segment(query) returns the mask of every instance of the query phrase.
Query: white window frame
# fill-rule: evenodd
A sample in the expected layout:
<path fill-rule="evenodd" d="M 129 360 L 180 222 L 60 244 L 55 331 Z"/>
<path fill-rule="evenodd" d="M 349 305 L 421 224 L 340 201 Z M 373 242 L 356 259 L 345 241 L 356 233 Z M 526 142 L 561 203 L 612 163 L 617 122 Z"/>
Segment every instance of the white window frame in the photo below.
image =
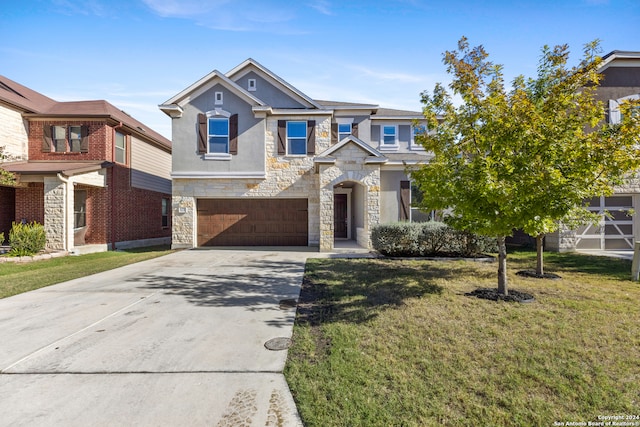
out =
<path fill-rule="evenodd" d="M 231 160 L 232 156 L 229 154 L 230 144 L 230 125 L 229 121 L 231 113 L 220 108 L 216 108 L 212 110 L 205 113 L 207 118 L 207 138 L 206 143 L 207 151 L 204 155 L 204 160 Z M 220 153 L 210 152 L 209 138 L 211 136 L 209 128 L 209 119 L 227 119 L 227 153 Z"/>
<path fill-rule="evenodd" d="M 307 121 L 297 120 L 290 120 L 286 122 L 286 145 L 287 143 L 286 150 L 287 156 L 292 156 L 307 157 L 307 141 L 308 125 Z M 305 132 L 304 137 L 289 137 L 289 123 L 303 123 L 305 127 Z M 291 140 L 299 140 L 304 139 L 304 153 L 291 153 Z"/>
<path fill-rule="evenodd" d="M 619 108 L 620 104 L 626 101 L 630 101 L 640 99 L 640 94 L 635 94 L 627 96 L 614 100 L 613 99 L 609 100 L 609 124 L 618 124 L 622 121 L 622 116 Z"/>
<path fill-rule="evenodd" d="M 411 125 L 411 131 L 410 150 L 417 151 L 425 151 L 425 149 L 422 145 L 417 143 L 415 140 L 415 132 L 417 128 L 418 127 L 414 125 Z M 424 128 L 426 133 L 427 129 L 425 124 L 424 124 L 420 124 L 419 126 Z"/>
<path fill-rule="evenodd" d="M 207 154 L 214 156 L 224 156 L 229 155 L 230 133 L 229 118 L 213 116 L 214 117 L 207 117 Z M 211 152 L 211 145 L 210 139 L 213 137 L 221 138 L 226 136 L 226 151 L 220 152 Z M 216 134 L 212 133 L 211 126 L 210 128 L 211 121 L 226 121 L 226 134 Z"/>
<path fill-rule="evenodd" d="M 353 130 L 352 125 L 351 123 L 338 123 L 338 142 L 343 140 L 345 138 L 353 134 Z M 348 132 L 341 132 L 340 130 L 340 126 L 348 126 Z"/>
<path fill-rule="evenodd" d="M 116 131 L 114 138 L 114 161 L 123 164 L 127 164 L 127 135 L 123 133 Z M 118 135 L 122 136 L 122 140 L 123 146 L 121 147 L 118 146 Z M 122 153 L 123 161 L 118 161 L 118 153 Z"/>
<path fill-rule="evenodd" d="M 223 92 L 215 92 L 215 98 L 214 104 L 217 105 L 223 105 Z"/>
<path fill-rule="evenodd" d="M 257 85 L 257 80 L 255 79 L 248 79 L 247 87 L 248 91 L 256 91 Z"/>
<path fill-rule="evenodd" d="M 399 149 L 399 128 L 398 124 L 380 124 L 380 151 L 395 151 Z M 394 143 L 385 143 L 385 131 L 384 133 L 385 127 L 394 127 Z"/>

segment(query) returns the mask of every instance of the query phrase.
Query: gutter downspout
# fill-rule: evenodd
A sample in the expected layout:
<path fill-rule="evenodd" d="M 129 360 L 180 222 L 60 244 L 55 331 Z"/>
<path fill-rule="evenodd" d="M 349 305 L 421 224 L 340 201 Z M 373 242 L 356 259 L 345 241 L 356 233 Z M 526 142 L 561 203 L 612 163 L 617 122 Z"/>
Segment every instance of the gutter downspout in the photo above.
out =
<path fill-rule="evenodd" d="M 113 158 L 115 149 L 115 134 L 117 130 L 123 127 L 123 122 L 118 122 L 120 123 L 113 128 L 112 137 L 112 161 L 114 162 L 114 166 L 110 168 L 111 180 L 110 196 L 111 228 L 110 235 L 111 233 L 111 250 L 116 250 L 115 231 L 116 233 L 115 220 L 116 216 L 114 211 L 115 207 L 115 173 L 116 163 Z"/>
<path fill-rule="evenodd" d="M 70 244 L 69 235 L 70 231 L 67 211 L 70 208 L 67 206 L 68 194 L 69 178 L 65 177 L 60 173 L 57 173 L 57 178 L 64 183 L 64 191 L 63 195 L 64 203 L 63 216 L 64 222 L 63 245 L 63 250 L 70 252 Z"/>

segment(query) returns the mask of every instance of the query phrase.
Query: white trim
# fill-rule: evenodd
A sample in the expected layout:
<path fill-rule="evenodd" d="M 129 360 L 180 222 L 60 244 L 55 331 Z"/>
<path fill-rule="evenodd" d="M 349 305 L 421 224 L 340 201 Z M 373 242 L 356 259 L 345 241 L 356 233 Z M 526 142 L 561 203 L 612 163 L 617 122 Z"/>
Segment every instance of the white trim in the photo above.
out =
<path fill-rule="evenodd" d="M 399 140 L 399 124 L 382 124 L 380 126 L 380 130 L 379 151 L 396 151 L 400 149 Z M 384 130 L 385 127 L 394 128 L 394 144 L 385 144 L 384 139 L 385 135 Z"/>
<path fill-rule="evenodd" d="M 271 80 L 271 82 L 275 86 L 280 86 L 286 89 L 296 97 L 302 100 L 310 106 L 318 109 L 322 109 L 322 107 L 312 99 L 302 92 L 262 65 L 253 59 L 249 58 L 225 74 L 228 79 L 234 79 L 238 80 L 251 71 L 251 65 L 260 72 L 267 81 Z M 240 72 L 244 70 L 241 74 Z"/>
<path fill-rule="evenodd" d="M 336 117 L 335 120 L 337 124 L 348 124 L 352 125 L 354 121 L 354 118 L 352 117 Z"/>
<path fill-rule="evenodd" d="M 166 110 L 174 110 L 187 104 L 217 84 L 218 82 L 235 94 L 242 98 L 249 104 L 265 106 L 265 103 L 241 87 L 217 70 L 215 70 L 210 73 L 179 93 L 163 103 L 161 108 L 165 113 L 169 114 Z M 174 105 L 177 107 L 168 107 Z"/>
<path fill-rule="evenodd" d="M 275 116 L 276 115 L 301 116 L 320 115 L 329 116 L 333 114 L 333 110 L 324 110 L 302 109 L 274 109 L 270 107 L 254 107 L 253 110 L 254 113 L 259 112 L 267 112 L 267 113 Z"/>
<path fill-rule="evenodd" d="M 387 161 L 383 154 L 363 141 L 356 137 L 352 135 L 349 136 L 335 145 L 329 148 L 315 157 L 320 161 L 318 162 L 324 162 L 323 159 L 325 158 L 329 158 L 329 156 L 339 150 L 346 145 L 351 142 L 355 144 L 363 150 L 371 155 L 379 158 L 383 161 Z"/>
<path fill-rule="evenodd" d="M 227 161 L 232 159 L 232 155 L 228 153 L 207 153 L 202 157 L 206 160 L 225 160 Z"/>
<path fill-rule="evenodd" d="M 198 171 L 191 171 L 189 172 L 173 172 L 171 175 L 172 178 L 187 179 L 194 179 L 217 178 L 223 179 L 227 178 L 248 179 L 254 178 L 257 179 L 262 179 L 266 178 L 266 173 L 262 171 L 238 172 L 220 172 Z"/>

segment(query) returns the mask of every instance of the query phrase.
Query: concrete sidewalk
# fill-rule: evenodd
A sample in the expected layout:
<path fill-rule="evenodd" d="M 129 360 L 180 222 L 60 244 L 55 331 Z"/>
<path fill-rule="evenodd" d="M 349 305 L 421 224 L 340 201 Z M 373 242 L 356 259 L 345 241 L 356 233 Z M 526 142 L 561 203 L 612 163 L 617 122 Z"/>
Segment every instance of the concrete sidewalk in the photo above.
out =
<path fill-rule="evenodd" d="M 189 250 L 0 300 L 0 425 L 23 426 L 175 426 L 302 425 L 282 372 L 288 352 L 267 350 L 264 343 L 274 338 L 291 338 L 295 307 L 280 304 L 281 300 L 298 299 L 305 261 L 313 253 L 300 251 Z"/>

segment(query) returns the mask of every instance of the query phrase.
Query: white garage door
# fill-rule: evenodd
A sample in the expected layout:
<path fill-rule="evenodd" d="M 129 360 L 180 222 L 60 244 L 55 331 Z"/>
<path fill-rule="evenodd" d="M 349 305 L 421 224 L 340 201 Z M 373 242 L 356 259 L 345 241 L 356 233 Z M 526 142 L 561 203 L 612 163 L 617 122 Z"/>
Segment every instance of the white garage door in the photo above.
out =
<path fill-rule="evenodd" d="M 629 212 L 633 210 L 633 199 L 631 195 L 614 195 L 616 196 L 592 198 L 590 201 L 589 211 L 596 212 L 601 216 L 600 224 L 584 226 L 577 230 L 577 237 L 576 248 L 581 249 L 622 250 L 628 250 L 633 249 L 634 234 L 633 225 L 633 219 Z"/>

